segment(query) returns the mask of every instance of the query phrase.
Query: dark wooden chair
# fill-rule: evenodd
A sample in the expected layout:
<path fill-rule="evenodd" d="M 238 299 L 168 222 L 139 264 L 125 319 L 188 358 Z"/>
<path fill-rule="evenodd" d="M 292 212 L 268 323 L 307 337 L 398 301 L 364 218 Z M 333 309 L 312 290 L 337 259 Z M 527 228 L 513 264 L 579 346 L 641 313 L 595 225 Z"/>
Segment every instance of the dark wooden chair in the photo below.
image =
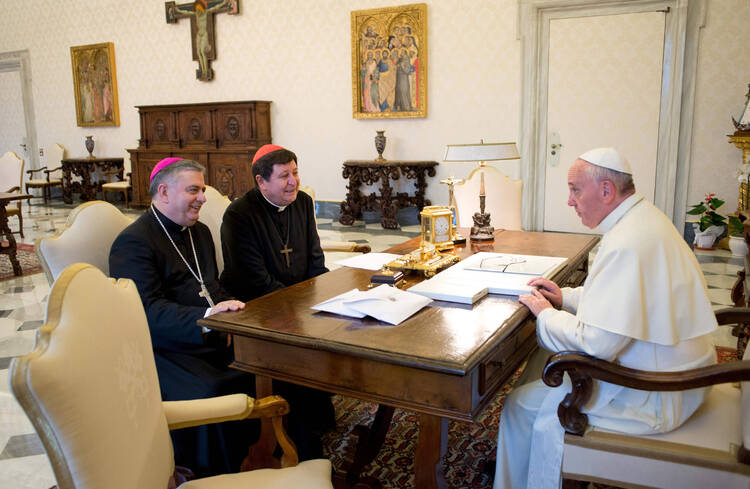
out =
<path fill-rule="evenodd" d="M 22 194 L 24 160 L 18 156 L 15 152 L 9 151 L 0 157 L 0 192 L 15 193 Z M 6 206 L 6 213 L 8 217 L 17 216 L 19 223 L 19 230 L 11 232 L 20 234 L 21 238 L 24 238 L 23 229 L 23 224 L 22 201 L 19 200 L 14 204 Z"/>
<path fill-rule="evenodd" d="M 42 191 L 42 196 L 46 205 L 51 197 L 51 188 L 57 186 L 62 187 L 62 171 L 61 160 L 64 158 L 65 150 L 61 145 L 55 143 L 45 148 L 45 156 L 46 166 L 40 168 L 35 170 L 27 170 L 28 179 L 25 185 L 27 193 L 30 193 L 30 189 L 39 187 Z M 44 173 L 44 178 L 33 178 L 35 173 Z"/>
<path fill-rule="evenodd" d="M 563 460 L 563 478 L 608 484 L 619 487 L 730 488 L 750 488 L 750 385 L 743 381 L 750 381 L 750 354 L 746 354 L 743 360 L 678 372 L 651 372 L 632 369 L 598 359 L 579 352 L 560 352 L 550 357 L 544 370 L 543 379 L 546 384 L 555 387 L 561 385 L 564 373 L 569 373 L 573 388 L 557 409 L 560 422 L 566 430 Z M 592 395 L 594 379 L 645 391 L 678 391 L 714 385 L 704 403 L 685 424 L 670 432 L 656 435 L 628 435 L 588 426 L 588 417 L 580 411 Z M 750 308 L 728 308 L 716 312 L 719 325 L 750 323 Z"/>

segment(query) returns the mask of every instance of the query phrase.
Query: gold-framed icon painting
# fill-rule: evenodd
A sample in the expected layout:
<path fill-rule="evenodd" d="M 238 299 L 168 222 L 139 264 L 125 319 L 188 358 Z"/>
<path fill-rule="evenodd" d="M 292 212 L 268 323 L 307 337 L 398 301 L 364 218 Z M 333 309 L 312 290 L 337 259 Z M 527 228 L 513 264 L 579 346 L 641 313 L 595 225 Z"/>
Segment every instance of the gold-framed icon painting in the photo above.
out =
<path fill-rule="evenodd" d="M 355 11 L 351 12 L 352 89 L 353 117 L 359 119 L 404 118 L 427 117 L 427 31 L 426 4 L 413 4 L 401 6 Z"/>
<path fill-rule="evenodd" d="M 70 47 L 73 76 L 77 122 L 77 126 L 119 126 L 119 108 L 116 77 L 114 45 L 110 42 L 75 47 Z"/>

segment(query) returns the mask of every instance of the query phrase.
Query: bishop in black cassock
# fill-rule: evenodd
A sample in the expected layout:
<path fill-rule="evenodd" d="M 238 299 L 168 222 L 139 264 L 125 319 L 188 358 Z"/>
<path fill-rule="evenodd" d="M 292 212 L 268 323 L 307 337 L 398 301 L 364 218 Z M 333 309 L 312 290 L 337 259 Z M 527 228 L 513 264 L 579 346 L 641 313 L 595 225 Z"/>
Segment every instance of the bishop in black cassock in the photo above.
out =
<path fill-rule="evenodd" d="M 151 335 L 162 398 L 168 401 L 196 399 L 239 393 L 254 395 L 254 376 L 228 367 L 232 359 L 232 352 L 223 333 L 203 331 L 196 322 L 207 314 L 209 305 L 205 297 L 200 295 L 200 285 L 174 248 L 178 248 L 194 271 L 199 267 L 210 296 L 216 304 L 232 298 L 219 284 L 213 241 L 208 227 L 198 221 L 189 227 L 197 258 L 196 264 L 187 227 L 175 223 L 153 206 L 118 235 L 112 246 L 109 259 L 110 273 L 114 278 L 128 278 L 134 280 L 143 303 Z M 259 426 L 256 420 L 242 420 L 171 431 L 176 464 L 190 468 L 198 477 L 238 471 L 242 460 L 248 454 L 248 447 L 258 438 Z M 156 213 L 175 244 L 170 242 L 155 215 Z"/>
<path fill-rule="evenodd" d="M 266 145 L 258 149 L 254 158 L 252 168 L 258 186 L 230 204 L 225 212 L 221 228 L 222 245 L 225 267 L 221 277 L 222 285 L 239 300 L 247 301 L 327 272 L 316 226 L 312 198 L 306 194 L 298 191 L 299 181 L 295 154 L 278 146 Z M 301 459 L 321 456 L 320 433 L 336 425 L 330 394 L 316 390 L 275 381 L 273 390 L 290 402 L 290 412 L 287 418 L 290 435 L 297 445 Z"/>

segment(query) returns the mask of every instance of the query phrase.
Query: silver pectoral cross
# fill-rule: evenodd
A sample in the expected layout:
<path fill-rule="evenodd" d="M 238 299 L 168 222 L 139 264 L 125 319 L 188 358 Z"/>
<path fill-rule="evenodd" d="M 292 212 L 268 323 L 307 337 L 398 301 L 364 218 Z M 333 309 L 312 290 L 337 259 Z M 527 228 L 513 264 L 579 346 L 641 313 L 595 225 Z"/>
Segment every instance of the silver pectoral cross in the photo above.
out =
<path fill-rule="evenodd" d="M 284 254 L 286 259 L 286 264 L 289 269 L 290 265 L 290 258 L 289 254 L 294 250 L 285 245 L 285 247 L 284 248 L 280 250 L 280 253 Z"/>
<path fill-rule="evenodd" d="M 215 305 L 211 297 L 209 292 L 206 287 L 205 284 L 201 283 L 201 289 L 198 295 L 201 297 L 204 297 L 207 301 L 210 307 L 213 308 Z"/>

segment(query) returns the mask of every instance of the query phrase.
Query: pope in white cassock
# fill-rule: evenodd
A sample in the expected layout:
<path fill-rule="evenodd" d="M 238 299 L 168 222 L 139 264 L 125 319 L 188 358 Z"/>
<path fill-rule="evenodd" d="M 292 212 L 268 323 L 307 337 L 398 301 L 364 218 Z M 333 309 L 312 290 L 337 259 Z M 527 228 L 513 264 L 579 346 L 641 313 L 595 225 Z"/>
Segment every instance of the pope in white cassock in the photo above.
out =
<path fill-rule="evenodd" d="M 669 219 L 634 189 L 630 165 L 612 148 L 600 148 L 586 152 L 575 161 L 568 174 L 569 202 L 586 227 L 599 229 L 604 236 L 583 287 L 560 289 L 555 283 L 543 278 L 532 279 L 533 295 L 520 295 L 519 300 L 537 316 L 537 333 L 540 346 L 551 351 L 575 350 L 631 368 L 655 371 L 678 371 L 717 363 L 710 333 L 718 327 L 706 291 L 705 281 L 695 256 Z M 571 389 L 568 377 L 559 388 L 548 387 L 540 380 L 515 389 L 505 403 L 499 427 L 497 461 L 494 488 L 558 488 L 560 484 L 564 431 L 557 417 L 557 406 Z M 707 392 L 704 388 L 681 392 L 646 392 L 595 381 L 594 394 L 584 409 L 592 426 L 626 433 L 643 434 L 667 432 L 683 424 L 701 404 Z"/>

